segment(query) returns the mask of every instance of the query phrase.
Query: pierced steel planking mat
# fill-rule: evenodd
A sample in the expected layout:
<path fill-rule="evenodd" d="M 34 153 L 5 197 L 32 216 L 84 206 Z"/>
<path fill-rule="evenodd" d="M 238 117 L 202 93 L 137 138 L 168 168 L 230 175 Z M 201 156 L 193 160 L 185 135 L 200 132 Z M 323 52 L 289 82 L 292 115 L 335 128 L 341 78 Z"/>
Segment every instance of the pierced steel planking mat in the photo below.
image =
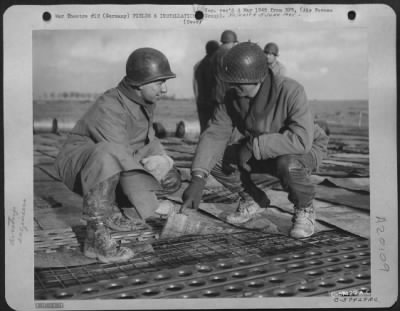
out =
<path fill-rule="evenodd" d="M 246 231 L 232 234 L 216 234 L 204 236 L 192 236 L 156 241 L 152 243 L 154 253 L 146 253 L 123 264 L 95 264 L 77 267 L 52 269 L 35 269 L 35 295 L 37 299 L 60 299 L 119 298 L 141 297 L 146 298 L 181 297 L 244 297 L 256 295 L 279 296 L 323 295 L 329 291 L 357 285 L 367 288 L 369 282 L 369 242 L 362 238 L 342 232 L 334 231 L 321 232 L 308 239 L 296 240 L 285 236 Z M 188 283 L 201 277 L 201 287 Z M 147 280 L 138 284 L 132 284 L 130 280 Z M 332 280 L 330 275 L 339 276 L 338 280 Z M 287 292 L 278 291 L 290 287 Z M 96 287 L 96 292 L 87 289 Z M 203 277 L 214 278 L 213 281 Z"/>
<path fill-rule="evenodd" d="M 139 274 L 132 276 L 128 275 L 118 278 L 103 280 L 89 284 L 36 292 L 37 299 L 82 299 L 107 298 L 111 299 L 132 298 L 174 298 L 249 297 L 277 297 L 326 295 L 330 292 L 348 288 L 359 288 L 367 292 L 370 282 L 370 275 L 369 246 L 367 242 L 354 241 L 332 247 L 312 247 L 307 250 L 280 255 L 268 256 L 264 258 L 256 255 L 244 257 L 221 259 L 212 262 L 181 266 L 177 268 Z"/>

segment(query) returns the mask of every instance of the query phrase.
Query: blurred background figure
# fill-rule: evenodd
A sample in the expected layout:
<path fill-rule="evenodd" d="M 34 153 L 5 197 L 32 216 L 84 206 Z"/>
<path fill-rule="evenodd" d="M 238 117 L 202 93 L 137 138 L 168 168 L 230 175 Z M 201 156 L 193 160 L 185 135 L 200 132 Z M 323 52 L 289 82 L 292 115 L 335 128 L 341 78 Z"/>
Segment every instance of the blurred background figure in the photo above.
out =
<path fill-rule="evenodd" d="M 217 105 L 222 102 L 228 87 L 228 85 L 220 78 L 222 70 L 222 62 L 223 58 L 232 47 L 238 43 L 237 36 L 235 32 L 231 30 L 226 30 L 222 32 L 220 40 L 221 44 L 214 50 L 216 46 L 215 41 L 210 41 L 207 43 L 206 48 L 207 56 L 208 60 L 204 61 L 204 65 L 199 69 L 198 67 L 200 66 L 204 59 L 199 64 L 199 66 L 195 67 L 195 77 L 194 90 L 196 98 L 197 107 L 201 130 L 201 134 L 207 126 L 208 122 L 212 116 Z M 210 57 L 208 58 L 208 46 L 212 51 Z M 207 72 L 202 74 L 202 71 L 206 71 Z M 202 89 L 203 85 L 206 89 Z"/>
<path fill-rule="evenodd" d="M 197 110 L 200 123 L 200 129 L 202 133 L 214 110 L 212 103 L 213 74 L 211 58 L 219 47 L 219 43 L 214 40 L 209 40 L 205 46 L 206 54 L 203 59 L 196 64 L 194 68 L 194 73 L 193 86 L 196 103 Z"/>
<path fill-rule="evenodd" d="M 221 74 L 223 71 L 222 64 L 223 58 L 227 53 L 230 49 L 238 43 L 237 35 L 234 31 L 230 30 L 225 30 L 221 35 L 220 42 L 221 40 L 221 45 L 215 53 L 212 58 L 213 70 L 213 76 L 214 82 L 212 92 L 213 105 L 215 108 L 217 104 L 222 102 L 223 99 L 228 88 L 228 86 L 221 78 Z"/>
<path fill-rule="evenodd" d="M 272 70 L 275 75 L 280 75 L 285 76 L 287 72 L 286 73 L 286 69 L 283 64 L 278 61 L 277 58 L 279 55 L 279 48 L 277 44 L 273 42 L 267 43 L 264 48 L 264 52 L 266 56 L 268 67 Z"/>

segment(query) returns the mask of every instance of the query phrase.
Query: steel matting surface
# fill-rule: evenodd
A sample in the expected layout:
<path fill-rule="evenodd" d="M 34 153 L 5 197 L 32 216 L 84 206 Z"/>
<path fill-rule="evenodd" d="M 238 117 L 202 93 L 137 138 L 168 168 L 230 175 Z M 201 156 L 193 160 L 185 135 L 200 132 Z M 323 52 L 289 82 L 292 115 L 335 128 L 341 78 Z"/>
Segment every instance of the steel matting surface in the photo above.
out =
<path fill-rule="evenodd" d="M 64 288 L 73 285 L 80 284 L 75 276 L 82 282 L 89 282 L 92 278 L 108 279 L 112 278 L 122 270 L 126 273 L 137 274 L 142 270 L 146 271 L 154 269 L 171 268 L 182 265 L 200 262 L 205 260 L 210 261 L 221 258 L 229 258 L 233 256 L 244 256 L 249 254 L 268 253 L 273 253 L 282 250 L 285 240 L 287 251 L 298 249 L 307 246 L 307 243 L 292 239 L 285 236 L 280 236 L 247 231 L 241 234 L 228 234 L 197 236 L 186 236 L 179 238 L 160 240 L 152 243 L 155 254 L 145 254 L 139 257 L 134 258 L 128 262 L 121 264 L 104 264 L 98 263 L 82 267 L 43 269 L 36 269 L 37 278 L 41 278 L 41 284 L 45 284 L 45 288 L 58 287 Z"/>
<path fill-rule="evenodd" d="M 357 286 L 368 286 L 370 282 L 370 266 L 368 244 L 357 244 L 353 242 L 334 247 L 315 248 L 282 256 L 278 255 L 262 258 L 258 256 L 252 256 L 230 259 L 221 259 L 213 262 L 182 266 L 178 268 L 158 271 L 151 273 L 140 274 L 132 277 L 126 276 L 109 280 L 105 280 L 84 286 L 74 286 L 60 290 L 55 289 L 35 293 L 38 299 L 82 299 L 105 298 L 161 298 L 216 297 L 247 297 L 253 295 L 275 296 L 279 297 L 294 296 L 305 296 L 326 294 L 330 291 Z"/>
<path fill-rule="evenodd" d="M 71 294 L 55 294 L 56 291 L 85 286 L 92 287 L 97 284 L 105 283 L 122 278 L 130 278 L 145 274 L 154 273 L 165 270 L 178 269 L 185 266 L 212 262 L 219 260 L 231 260 L 231 258 L 247 258 L 252 255 L 260 261 L 264 260 L 263 265 L 271 263 L 278 268 L 272 273 L 277 273 L 282 269 L 284 274 L 290 272 L 290 276 L 296 271 L 312 268 L 319 268 L 318 266 L 333 265 L 335 261 L 314 260 L 310 262 L 302 261 L 306 256 L 307 260 L 324 255 L 319 249 L 329 251 L 331 244 L 345 249 L 335 249 L 331 251 L 338 254 L 347 253 L 358 249 L 369 249 L 368 241 L 359 237 L 335 231 L 322 232 L 308 239 L 296 240 L 285 236 L 246 231 L 241 233 L 200 236 L 187 236 L 179 238 L 155 241 L 152 245 L 155 252 L 146 254 L 122 264 L 104 264 L 98 263 L 91 265 L 67 268 L 47 269 L 35 269 L 35 297 L 48 297 L 45 299 L 55 299 L 42 294 L 50 293 L 57 298 L 67 299 Z M 145 294 L 145 297 L 163 297 L 171 292 L 175 294 L 174 290 L 162 289 L 158 294 L 153 293 Z M 102 298 L 112 298 L 113 292 L 109 294 L 109 289 L 102 288 L 97 295 Z M 361 260 L 360 256 L 354 254 L 349 258 L 339 258 L 340 262 Z M 360 252 L 364 254 L 363 261 L 369 263 L 369 251 Z M 78 299 L 85 299 L 92 296 L 85 294 Z M 305 281 L 304 275 L 295 281 Z M 273 295 L 271 293 L 264 290 L 262 294 Z M 76 297 L 78 290 L 70 297 Z M 218 295 L 228 296 L 227 292 Z M 233 289 L 228 293 L 232 294 Z"/>

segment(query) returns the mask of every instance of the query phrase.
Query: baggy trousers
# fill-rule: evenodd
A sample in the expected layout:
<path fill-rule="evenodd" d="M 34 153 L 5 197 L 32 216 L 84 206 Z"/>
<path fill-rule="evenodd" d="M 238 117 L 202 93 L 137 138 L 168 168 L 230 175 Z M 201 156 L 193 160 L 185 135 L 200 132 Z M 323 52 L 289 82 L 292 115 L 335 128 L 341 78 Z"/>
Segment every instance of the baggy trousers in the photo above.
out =
<path fill-rule="evenodd" d="M 123 191 L 130 201 L 137 209 L 141 209 L 140 214 L 147 215 L 151 214 L 157 203 L 156 194 L 162 194 L 174 192 L 180 187 L 180 177 L 176 168 L 172 169 L 164 180 L 159 183 L 151 174 L 146 171 L 140 163 L 141 159 L 151 154 L 144 148 L 132 156 L 128 148 L 123 145 L 113 143 L 103 142 L 99 143 L 73 144 L 65 146 L 56 161 L 56 168 L 61 178 L 68 188 L 74 192 L 84 196 L 91 190 L 105 182 L 117 174 L 119 175 L 119 183 Z M 141 204 L 151 200 L 148 205 Z"/>
<path fill-rule="evenodd" d="M 139 170 L 130 171 L 121 173 L 120 182 L 120 188 L 125 196 L 136 209 L 143 220 L 153 215 L 155 210 L 159 207 L 157 196 L 161 196 L 175 192 L 180 188 L 181 182 L 179 171 L 174 167 L 169 171 L 167 175 L 160 183 L 151 175 Z"/>
<path fill-rule="evenodd" d="M 288 199 L 293 203 L 296 208 L 304 208 L 310 205 L 315 196 L 315 186 L 310 179 L 311 172 L 317 169 L 318 164 L 312 152 L 302 155 L 284 155 L 276 158 L 264 160 L 256 160 L 253 156 L 248 163 L 251 168 L 251 173 L 265 173 L 279 178 L 283 189 L 288 192 Z M 240 195 L 248 193 L 249 183 L 252 183 L 249 173 L 238 167 L 238 154 L 239 144 L 228 145 L 222 158 L 211 171 L 212 176 L 229 190 L 233 193 L 238 193 Z"/>

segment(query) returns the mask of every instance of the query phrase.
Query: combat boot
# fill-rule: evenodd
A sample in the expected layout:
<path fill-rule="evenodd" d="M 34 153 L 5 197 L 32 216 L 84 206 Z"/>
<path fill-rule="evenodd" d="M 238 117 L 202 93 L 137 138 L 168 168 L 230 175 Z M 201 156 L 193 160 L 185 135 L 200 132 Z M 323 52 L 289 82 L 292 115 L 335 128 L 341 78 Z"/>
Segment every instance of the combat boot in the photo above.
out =
<path fill-rule="evenodd" d="M 137 227 L 139 221 L 134 221 L 124 215 L 119 208 L 115 203 L 115 190 L 117 185 L 119 181 L 119 174 L 113 176 L 105 181 L 100 183 L 93 189 L 84 197 L 84 218 L 87 218 L 86 213 L 91 215 L 91 211 L 94 205 L 101 209 L 105 209 L 102 213 L 102 220 L 106 226 L 114 231 L 126 231 L 124 232 L 134 231 Z M 96 211 L 94 211 L 94 214 L 99 213 Z M 91 218 L 89 215 L 89 219 Z"/>
<path fill-rule="evenodd" d="M 134 252 L 130 249 L 126 247 L 120 247 L 116 240 L 112 238 L 109 229 L 101 221 L 97 220 L 87 221 L 87 227 L 86 238 L 84 244 L 84 255 L 89 258 L 97 258 L 100 262 L 105 263 L 126 262 L 134 256 Z"/>
<path fill-rule="evenodd" d="M 305 238 L 310 236 L 314 234 L 315 228 L 315 212 L 314 208 L 311 203 L 308 207 L 302 208 L 295 207 L 294 214 L 292 220 L 293 224 L 290 230 L 289 235 L 294 238 Z"/>
<path fill-rule="evenodd" d="M 104 219 L 104 224 L 109 228 L 114 231 L 125 232 L 130 232 L 135 230 L 144 223 L 141 219 L 135 218 L 131 218 L 126 215 L 122 213 L 118 206 L 114 205 L 113 204 L 112 213 Z"/>
<path fill-rule="evenodd" d="M 239 203 L 239 206 L 237 211 L 227 216 L 227 222 L 232 224 L 235 225 L 239 225 L 247 222 L 256 217 L 259 213 L 263 211 L 263 209 L 252 199 L 241 199 Z"/>
<path fill-rule="evenodd" d="M 115 196 L 115 189 L 119 179 L 119 175 L 117 174 L 108 179 L 99 183 L 94 187 L 84 196 L 83 203 L 83 217 L 87 223 L 86 237 L 84 243 L 84 255 L 90 258 L 97 258 L 102 262 L 106 263 L 111 262 L 120 262 L 125 261 L 133 257 L 134 255 L 133 251 L 125 247 L 119 247 L 118 243 L 111 236 L 110 232 L 104 221 L 113 215 L 113 206 L 112 202 Z"/>

